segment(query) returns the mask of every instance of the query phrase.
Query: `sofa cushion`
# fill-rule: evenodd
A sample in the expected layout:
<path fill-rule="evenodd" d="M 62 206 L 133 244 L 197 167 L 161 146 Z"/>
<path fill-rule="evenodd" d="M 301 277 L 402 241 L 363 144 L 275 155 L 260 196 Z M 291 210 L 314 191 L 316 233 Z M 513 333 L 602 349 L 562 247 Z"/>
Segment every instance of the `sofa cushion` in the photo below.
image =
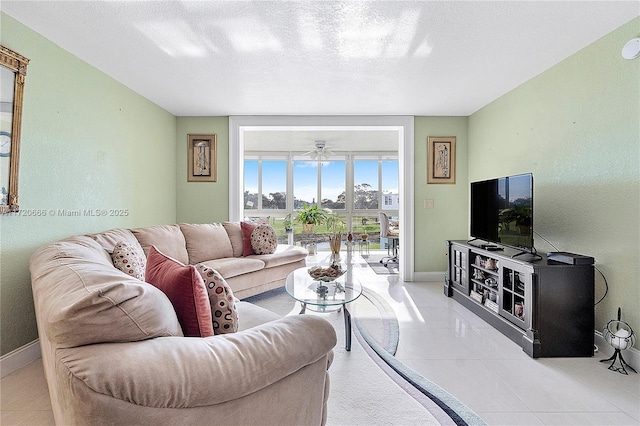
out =
<path fill-rule="evenodd" d="M 133 277 L 142 281 L 145 281 L 146 258 L 142 249 L 139 244 L 133 245 L 126 242 L 120 242 L 115 245 L 111 256 L 115 267 Z"/>
<path fill-rule="evenodd" d="M 202 262 L 203 264 L 216 270 L 226 279 L 248 273 L 259 271 L 265 267 L 265 262 L 255 256 L 244 258 L 226 258 L 218 259 Z"/>
<path fill-rule="evenodd" d="M 213 328 L 215 334 L 224 334 L 236 332 L 238 329 L 238 313 L 235 306 L 235 300 L 232 290 L 223 277 L 214 269 L 202 264 L 199 264 L 195 267 L 203 279 L 207 290 L 212 314 Z"/>
<path fill-rule="evenodd" d="M 160 251 L 166 255 L 184 264 L 188 264 L 189 260 L 185 238 L 178 225 L 159 225 L 149 227 L 132 229 L 131 231 L 139 242 L 148 257 L 150 246 L 155 246 Z"/>
<path fill-rule="evenodd" d="M 256 227 L 251 234 L 251 244 L 255 254 L 273 254 L 278 244 L 277 234 L 271 225 L 261 224 Z"/>
<path fill-rule="evenodd" d="M 243 301 L 236 301 L 236 307 L 242 319 L 239 324 L 239 331 L 246 330 L 263 324 L 268 322 L 275 321 L 281 318 L 280 315 L 251 303 Z"/>
<path fill-rule="evenodd" d="M 220 224 L 183 224 L 179 225 L 185 239 L 190 264 L 196 264 L 208 260 L 230 257 L 233 257 L 233 249 L 227 233 L 224 227 Z"/>
<path fill-rule="evenodd" d="M 257 226 L 257 225 L 247 222 L 240 222 L 243 238 L 243 256 L 247 256 L 255 253 L 251 244 L 251 235 L 253 231 Z"/>
<path fill-rule="evenodd" d="M 146 278 L 148 282 L 163 291 L 172 303 L 185 336 L 190 337 L 208 337 L 214 335 L 210 304 L 206 287 L 201 276 L 193 265 L 185 265 L 165 255 L 151 245 L 147 261 Z"/>
<path fill-rule="evenodd" d="M 240 222 L 223 222 L 222 224 L 225 229 L 227 233 L 232 246 L 233 254 L 234 257 L 239 257 L 243 256 L 244 247 L 242 230 Z"/>
<path fill-rule="evenodd" d="M 104 250 L 111 254 L 116 244 L 120 242 L 124 242 L 128 243 L 142 251 L 142 248 L 133 233 L 129 229 L 121 228 L 117 228 L 88 236 L 102 246 Z"/>
<path fill-rule="evenodd" d="M 285 245 L 280 244 L 276 248 L 275 252 L 273 254 L 265 255 L 252 255 L 246 258 L 249 259 L 254 259 L 263 261 L 266 268 L 271 268 L 299 261 L 306 258 L 308 254 L 308 251 L 302 247 Z"/>
<path fill-rule="evenodd" d="M 163 336 L 183 336 L 182 330 L 168 298 L 158 289 L 147 283 L 134 279 L 115 268 L 108 254 L 99 243 L 87 236 L 76 236 L 38 249 L 31 257 L 30 268 L 34 297 L 40 315 L 46 315 L 47 321 L 42 325 L 48 339 L 55 342 L 60 349 L 98 343 L 138 341 Z"/>

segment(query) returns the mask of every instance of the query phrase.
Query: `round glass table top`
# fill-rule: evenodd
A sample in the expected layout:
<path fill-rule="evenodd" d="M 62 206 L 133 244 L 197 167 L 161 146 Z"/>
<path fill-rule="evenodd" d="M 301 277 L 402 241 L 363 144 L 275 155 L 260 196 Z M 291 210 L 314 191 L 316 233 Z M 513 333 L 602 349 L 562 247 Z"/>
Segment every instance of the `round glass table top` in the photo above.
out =
<path fill-rule="evenodd" d="M 346 273 L 332 281 L 327 282 L 315 280 L 309 275 L 308 271 L 309 267 L 304 267 L 291 272 L 286 279 L 285 288 L 288 294 L 296 300 L 306 305 L 313 305 L 321 307 L 339 307 L 355 300 L 362 294 L 362 286 L 354 273 L 353 268 L 348 267 Z"/>

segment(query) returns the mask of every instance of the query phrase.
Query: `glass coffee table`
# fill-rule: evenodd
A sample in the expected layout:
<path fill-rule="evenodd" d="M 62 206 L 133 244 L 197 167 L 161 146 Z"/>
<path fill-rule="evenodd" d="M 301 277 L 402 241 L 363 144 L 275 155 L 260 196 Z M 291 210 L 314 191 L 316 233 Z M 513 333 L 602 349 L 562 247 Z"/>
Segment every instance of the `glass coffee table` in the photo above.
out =
<path fill-rule="evenodd" d="M 308 272 L 309 267 L 300 268 L 290 273 L 286 279 L 285 288 L 288 294 L 294 299 L 302 304 L 301 314 L 305 313 L 306 309 L 316 312 L 333 312 L 344 309 L 345 335 L 345 349 L 350 352 L 351 346 L 351 317 L 346 305 L 357 299 L 362 293 L 362 287 L 351 266 L 341 265 L 347 271 L 341 276 L 332 281 L 320 281 L 311 277 Z"/>

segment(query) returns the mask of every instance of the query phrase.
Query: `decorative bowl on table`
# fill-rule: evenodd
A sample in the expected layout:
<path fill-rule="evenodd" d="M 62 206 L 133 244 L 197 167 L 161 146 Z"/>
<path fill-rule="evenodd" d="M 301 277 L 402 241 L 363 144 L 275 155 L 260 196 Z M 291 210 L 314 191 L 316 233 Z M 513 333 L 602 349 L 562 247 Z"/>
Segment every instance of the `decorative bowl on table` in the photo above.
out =
<path fill-rule="evenodd" d="M 317 266 L 311 267 L 308 271 L 309 274 L 314 280 L 328 282 L 333 281 L 341 276 L 346 272 L 339 265 L 325 267 Z"/>

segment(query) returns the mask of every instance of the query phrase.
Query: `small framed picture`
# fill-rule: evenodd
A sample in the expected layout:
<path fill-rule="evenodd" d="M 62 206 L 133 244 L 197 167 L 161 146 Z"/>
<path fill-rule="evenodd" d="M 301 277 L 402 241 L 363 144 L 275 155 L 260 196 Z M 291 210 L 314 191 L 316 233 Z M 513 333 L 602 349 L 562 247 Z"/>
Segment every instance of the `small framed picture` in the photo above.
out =
<path fill-rule="evenodd" d="M 430 184 L 434 183 L 439 184 L 455 184 L 456 139 L 456 136 L 450 137 L 428 137 L 427 156 L 427 183 Z"/>
<path fill-rule="evenodd" d="M 217 142 L 215 133 L 211 135 L 195 134 L 188 134 L 188 182 L 217 182 Z"/>

